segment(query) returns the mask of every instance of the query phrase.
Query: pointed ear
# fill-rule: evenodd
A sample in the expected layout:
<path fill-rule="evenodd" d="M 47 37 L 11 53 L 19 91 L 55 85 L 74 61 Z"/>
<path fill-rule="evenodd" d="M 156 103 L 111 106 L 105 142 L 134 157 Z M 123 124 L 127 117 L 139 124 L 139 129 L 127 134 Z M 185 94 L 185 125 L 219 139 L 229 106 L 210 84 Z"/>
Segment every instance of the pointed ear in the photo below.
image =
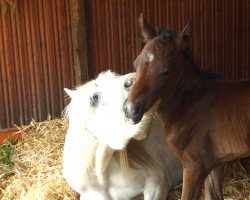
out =
<path fill-rule="evenodd" d="M 154 28 L 144 19 L 143 13 L 141 13 L 139 19 L 139 26 L 141 33 L 142 39 L 143 37 L 143 42 L 146 43 L 150 40 L 156 36 L 156 32 Z"/>
<path fill-rule="evenodd" d="M 64 90 L 68 96 L 72 98 L 74 95 L 74 90 L 70 90 L 66 88 L 64 88 Z"/>
<path fill-rule="evenodd" d="M 179 33 L 177 37 L 177 41 L 182 48 L 184 49 L 190 46 L 190 40 L 192 35 L 193 29 L 193 24 L 191 20 L 189 20 L 188 24 L 185 26 L 183 30 Z"/>

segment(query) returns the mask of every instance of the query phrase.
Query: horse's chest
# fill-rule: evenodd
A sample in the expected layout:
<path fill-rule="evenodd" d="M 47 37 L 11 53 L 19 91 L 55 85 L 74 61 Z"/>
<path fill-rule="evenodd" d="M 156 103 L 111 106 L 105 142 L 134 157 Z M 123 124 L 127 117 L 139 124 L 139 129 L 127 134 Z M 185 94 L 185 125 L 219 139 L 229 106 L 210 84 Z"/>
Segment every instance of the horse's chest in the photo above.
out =
<path fill-rule="evenodd" d="M 113 199 L 121 199 L 122 196 L 125 199 L 130 199 L 140 194 L 143 190 L 146 178 L 143 174 L 136 170 L 131 169 L 125 172 L 126 173 L 122 172 L 117 162 L 113 160 L 111 163 L 109 171 L 109 180 L 110 182 L 109 187 L 110 185 L 109 191 Z"/>
<path fill-rule="evenodd" d="M 166 133 L 165 136 L 166 142 L 170 147 L 183 161 L 194 160 L 200 159 L 206 150 L 207 150 L 206 147 L 208 147 L 209 140 L 206 139 L 206 135 L 202 131 L 197 131 L 201 134 L 198 135 L 194 133 L 196 133 L 198 128 L 200 127 L 190 126 L 185 126 L 177 125 L 175 126 L 173 125 L 166 129 Z"/>
<path fill-rule="evenodd" d="M 165 138 L 166 142 L 171 149 L 180 157 L 183 147 L 183 146 L 185 142 L 184 140 L 181 141 L 178 135 L 179 135 L 178 130 L 177 130 L 173 128 L 168 128 L 170 129 L 166 129 L 166 131 Z"/>
<path fill-rule="evenodd" d="M 187 143 L 190 139 L 190 137 L 187 137 L 187 134 L 185 134 L 191 130 L 188 130 L 187 126 L 184 125 L 186 124 L 178 123 L 174 123 L 170 122 L 172 123 L 167 123 L 165 126 L 165 137 L 167 142 L 171 147 L 180 148 Z"/>

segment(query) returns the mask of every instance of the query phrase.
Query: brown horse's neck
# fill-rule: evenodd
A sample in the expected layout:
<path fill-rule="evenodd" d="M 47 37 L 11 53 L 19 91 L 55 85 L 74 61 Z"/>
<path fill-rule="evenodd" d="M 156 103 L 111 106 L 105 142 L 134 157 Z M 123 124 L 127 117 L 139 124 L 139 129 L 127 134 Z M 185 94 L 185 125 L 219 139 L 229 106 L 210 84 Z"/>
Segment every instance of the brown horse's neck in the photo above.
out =
<path fill-rule="evenodd" d="M 213 91 L 219 80 L 219 76 L 213 73 L 202 71 L 196 64 L 191 57 L 188 51 L 180 55 L 178 59 L 178 66 L 176 69 L 175 74 L 179 74 L 176 76 L 170 77 L 170 80 L 165 83 L 161 96 L 162 103 L 160 109 L 163 114 L 167 114 L 168 118 L 177 117 L 176 115 L 183 112 L 189 105 L 200 97 L 206 95 L 205 93 L 211 97 L 213 95 Z"/>

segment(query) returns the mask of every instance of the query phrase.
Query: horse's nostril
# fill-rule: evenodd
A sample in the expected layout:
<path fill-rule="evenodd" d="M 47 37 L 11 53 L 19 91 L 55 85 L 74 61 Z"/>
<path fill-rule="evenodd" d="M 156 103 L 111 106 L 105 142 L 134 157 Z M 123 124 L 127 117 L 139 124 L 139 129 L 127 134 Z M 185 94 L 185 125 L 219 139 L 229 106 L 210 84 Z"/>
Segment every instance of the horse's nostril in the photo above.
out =
<path fill-rule="evenodd" d="M 136 116 L 140 114 L 141 109 L 141 105 L 139 104 L 135 104 L 135 106 L 133 108 L 133 116 Z"/>
<path fill-rule="evenodd" d="M 133 124 L 138 123 L 142 117 L 142 108 L 141 104 L 137 103 L 138 104 L 132 104 L 126 101 L 123 107 L 123 113 L 124 111 L 125 118 L 131 122 L 133 122 Z"/>

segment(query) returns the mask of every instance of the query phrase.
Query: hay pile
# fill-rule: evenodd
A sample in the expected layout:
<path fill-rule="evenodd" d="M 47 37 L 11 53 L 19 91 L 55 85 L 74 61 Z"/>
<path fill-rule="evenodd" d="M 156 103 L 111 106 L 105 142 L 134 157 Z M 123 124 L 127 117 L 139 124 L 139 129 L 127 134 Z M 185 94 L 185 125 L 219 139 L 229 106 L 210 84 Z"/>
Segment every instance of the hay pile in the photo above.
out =
<path fill-rule="evenodd" d="M 224 182 L 223 193 L 225 197 L 226 198 L 230 199 L 245 200 L 250 200 L 250 176 L 246 174 L 246 172 L 239 161 L 235 161 L 237 162 L 231 162 L 224 164 Z"/>
<path fill-rule="evenodd" d="M 44 199 L 48 200 L 67 199 L 77 199 L 77 195 L 66 183 L 62 176 L 62 151 L 67 125 L 66 121 L 57 119 L 58 120 L 49 120 L 45 122 L 39 123 L 32 121 L 30 125 L 26 127 L 21 127 L 20 131 L 24 138 L 16 144 L 14 156 L 13 157 L 15 165 L 13 170 L 0 173 L 0 200 L 15 200 L 19 199 L 24 200 L 31 200 L 35 199 L 40 200 Z"/>
<path fill-rule="evenodd" d="M 20 131 L 24 138 L 15 147 L 14 161 L 15 165 L 12 170 L 4 170 L 0 168 L 0 199 L 5 200 L 15 200 L 13 199 L 30 200 L 35 199 L 40 200 L 79 199 L 79 197 L 66 183 L 62 176 L 62 151 L 67 125 L 65 121 L 61 119 L 54 120 L 49 120 L 39 123 L 32 121 L 30 125 L 26 127 L 21 127 Z M 224 169 L 225 178 L 224 189 L 225 199 L 230 199 L 245 200 L 250 199 L 250 177 L 246 175 L 244 170 L 238 161 L 233 163 L 225 164 Z M 181 187 L 177 187 L 171 194 L 169 200 L 179 199 L 180 195 Z"/>

